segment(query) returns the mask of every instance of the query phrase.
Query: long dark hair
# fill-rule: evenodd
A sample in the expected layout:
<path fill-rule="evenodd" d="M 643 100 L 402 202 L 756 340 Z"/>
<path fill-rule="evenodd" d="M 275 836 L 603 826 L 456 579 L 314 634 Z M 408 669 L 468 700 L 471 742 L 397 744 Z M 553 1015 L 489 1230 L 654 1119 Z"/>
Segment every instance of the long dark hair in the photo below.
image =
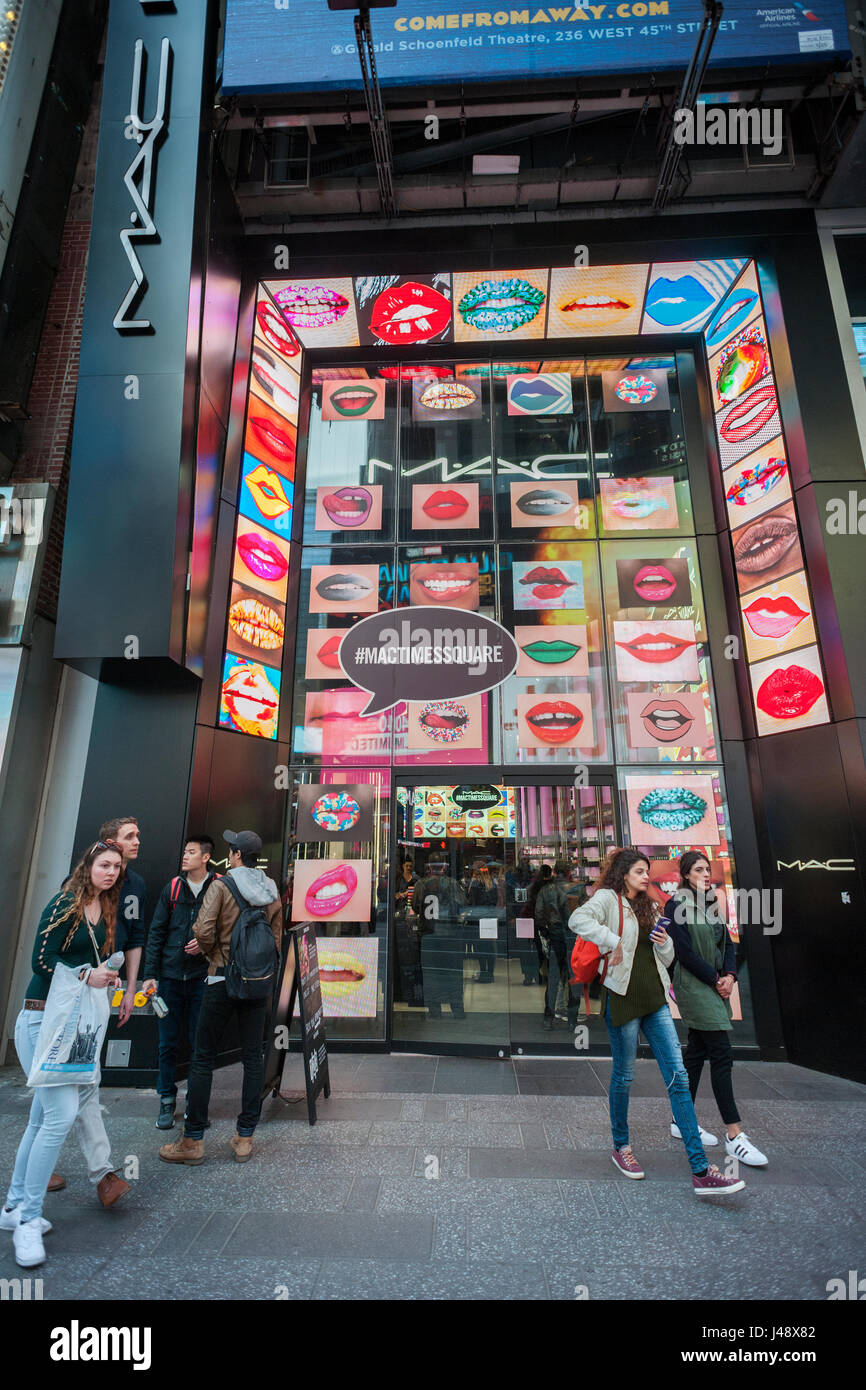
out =
<path fill-rule="evenodd" d="M 603 862 L 600 877 L 597 881 L 596 888 L 607 888 L 626 899 L 625 878 L 635 864 L 642 861 L 649 867 L 650 862 L 647 856 L 632 847 L 611 849 Z M 640 928 L 648 932 L 653 928 L 659 910 L 646 891 L 641 891 L 633 898 L 627 900 L 629 906 L 634 913 Z"/>
<path fill-rule="evenodd" d="M 94 886 L 91 879 L 90 870 L 96 858 L 106 851 L 118 854 L 121 859 L 120 872 L 113 888 L 98 894 L 101 912 L 106 928 L 106 936 L 102 954 L 106 959 L 112 952 L 114 947 L 116 916 L 121 890 L 123 867 L 123 852 L 116 842 L 99 840 L 86 851 L 76 865 L 64 886 L 64 891 L 68 899 L 68 904 L 62 915 L 51 920 L 45 934 L 65 922 L 71 920 L 71 925 L 61 950 L 66 951 L 84 915 L 84 907 L 87 900 L 94 896 Z"/>

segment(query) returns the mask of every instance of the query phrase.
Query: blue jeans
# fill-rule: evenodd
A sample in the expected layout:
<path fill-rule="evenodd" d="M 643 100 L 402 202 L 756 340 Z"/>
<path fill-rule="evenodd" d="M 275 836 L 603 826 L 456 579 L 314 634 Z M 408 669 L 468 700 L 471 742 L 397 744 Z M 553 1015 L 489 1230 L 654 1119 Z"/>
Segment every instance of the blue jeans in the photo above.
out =
<path fill-rule="evenodd" d="M 618 1149 L 629 1144 L 628 1111 L 630 1087 L 633 1080 L 639 1030 L 643 1033 L 658 1064 L 668 1092 L 675 1123 L 679 1127 L 693 1175 L 706 1173 L 708 1164 L 700 1139 L 700 1135 L 678 1037 L 669 1007 L 665 1004 L 653 1013 L 620 1026 L 611 1024 L 609 999 L 606 999 L 605 1020 L 610 1038 L 613 1064 L 609 1092 L 609 1103 L 613 1144 Z"/>
<path fill-rule="evenodd" d="M 170 1010 L 165 1017 L 157 1020 L 159 1069 L 157 1090 L 161 1099 L 172 1099 L 177 1096 L 176 1073 L 177 1046 L 186 1023 L 191 1057 L 195 1049 L 195 1040 L 202 997 L 205 988 L 206 976 L 192 979 L 159 979 L 158 993 Z"/>

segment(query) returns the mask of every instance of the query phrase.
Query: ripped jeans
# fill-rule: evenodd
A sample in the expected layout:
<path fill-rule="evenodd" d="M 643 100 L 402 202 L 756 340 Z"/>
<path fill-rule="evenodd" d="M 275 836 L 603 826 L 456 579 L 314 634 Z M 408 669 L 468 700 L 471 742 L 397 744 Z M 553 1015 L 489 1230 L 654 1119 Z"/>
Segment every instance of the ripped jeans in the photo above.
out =
<path fill-rule="evenodd" d="M 679 1041 L 669 1007 L 665 1004 L 653 1013 L 618 1027 L 611 1024 L 609 1002 L 606 1002 L 605 1019 L 611 1043 L 612 1067 L 609 1094 L 609 1103 L 613 1144 L 618 1149 L 628 1145 L 628 1111 L 630 1087 L 633 1080 L 639 1030 L 643 1034 L 658 1064 L 668 1092 L 674 1120 L 680 1130 L 692 1173 L 701 1174 L 707 1170 L 708 1164 L 702 1145 Z"/>

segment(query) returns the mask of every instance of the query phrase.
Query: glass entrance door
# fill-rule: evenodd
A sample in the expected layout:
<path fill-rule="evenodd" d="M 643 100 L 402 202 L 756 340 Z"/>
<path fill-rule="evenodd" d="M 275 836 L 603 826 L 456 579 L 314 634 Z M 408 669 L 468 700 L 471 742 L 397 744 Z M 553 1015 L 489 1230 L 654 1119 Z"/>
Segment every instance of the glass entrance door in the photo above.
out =
<path fill-rule="evenodd" d="M 612 787 L 602 782 L 588 787 L 529 782 L 522 784 L 403 784 L 396 791 L 393 915 L 395 929 L 392 1042 L 399 1046 L 504 1052 L 562 1051 L 574 1047 L 575 1029 L 587 1022 L 579 995 L 567 987 L 568 940 L 565 924 L 571 911 L 584 900 L 615 833 Z M 601 1020 L 590 1020 L 590 1042 L 606 1040 L 594 1036 Z"/>

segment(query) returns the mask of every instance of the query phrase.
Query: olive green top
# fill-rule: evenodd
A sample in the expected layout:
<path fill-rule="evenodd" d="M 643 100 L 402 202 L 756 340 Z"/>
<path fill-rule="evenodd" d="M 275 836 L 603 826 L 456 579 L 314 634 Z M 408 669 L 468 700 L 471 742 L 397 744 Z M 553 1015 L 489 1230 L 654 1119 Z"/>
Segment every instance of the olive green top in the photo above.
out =
<path fill-rule="evenodd" d="M 649 930 L 640 927 L 628 987 L 624 996 L 605 989 L 605 995 L 610 1004 L 610 1019 L 613 1026 L 620 1027 L 636 1018 L 641 1018 L 657 1011 L 666 1002 L 652 943 L 649 938 Z M 606 1016 L 606 1003 L 602 1003 L 602 1014 Z"/>
<path fill-rule="evenodd" d="M 706 983 L 677 960 L 672 977 L 675 999 L 683 1022 L 687 1027 L 700 1031 L 730 1031 L 732 1012 L 729 1001 L 721 997 L 713 986 Z M 686 927 L 694 952 L 719 973 L 724 967 L 725 924 L 717 909 L 704 910 L 689 892 L 674 895 L 678 920 Z"/>
<path fill-rule="evenodd" d="M 47 999 L 55 967 L 59 963 L 72 967 L 87 965 L 95 966 L 101 963 L 96 957 L 91 939 L 91 931 L 101 954 L 106 938 L 106 927 L 103 917 L 89 932 L 86 920 L 80 916 L 68 946 L 62 950 L 74 923 L 71 917 L 59 922 L 72 900 L 72 894 L 62 891 L 51 900 L 43 913 L 38 926 L 32 954 L 32 967 L 34 972 L 26 992 L 26 999 Z"/>

